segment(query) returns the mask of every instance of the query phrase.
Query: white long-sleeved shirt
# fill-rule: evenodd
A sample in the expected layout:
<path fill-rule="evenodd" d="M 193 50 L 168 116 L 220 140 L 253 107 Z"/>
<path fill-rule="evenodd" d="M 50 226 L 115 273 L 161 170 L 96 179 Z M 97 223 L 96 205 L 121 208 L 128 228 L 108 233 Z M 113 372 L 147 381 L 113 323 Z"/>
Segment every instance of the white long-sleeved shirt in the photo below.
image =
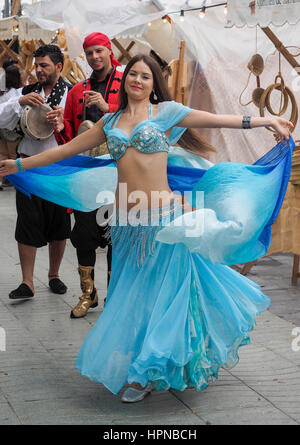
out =
<path fill-rule="evenodd" d="M 17 97 L 19 97 L 19 89 L 12 88 L 7 91 L 4 92 L 0 97 L 0 104 L 6 102 L 12 98 Z"/>
<path fill-rule="evenodd" d="M 14 95 L 4 102 L 0 104 L 0 128 L 6 128 L 10 130 L 14 129 L 19 121 L 23 110 L 23 108 L 19 103 L 19 99 L 22 95 L 22 88 L 14 90 Z M 31 156 L 42 152 L 50 148 L 57 146 L 57 144 L 54 134 L 47 139 L 40 141 L 36 141 L 32 139 L 25 135 L 18 146 L 18 152 L 23 154 L 27 156 Z M 68 92 L 67 87 L 66 90 L 59 105 L 60 107 L 65 107 L 66 100 Z M 43 88 L 40 95 L 46 99 L 46 97 Z"/>
<path fill-rule="evenodd" d="M 20 118 L 19 115 L 20 105 L 18 101 L 22 94 L 22 88 L 18 89 L 12 88 L 3 94 L 0 98 L 0 128 L 5 128 L 11 130 L 15 128 Z"/>

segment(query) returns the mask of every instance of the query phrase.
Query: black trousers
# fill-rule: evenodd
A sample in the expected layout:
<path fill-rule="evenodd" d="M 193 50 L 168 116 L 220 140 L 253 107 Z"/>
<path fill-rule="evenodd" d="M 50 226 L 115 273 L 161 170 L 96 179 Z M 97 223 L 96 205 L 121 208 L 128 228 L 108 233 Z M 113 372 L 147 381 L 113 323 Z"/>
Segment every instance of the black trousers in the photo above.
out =
<path fill-rule="evenodd" d="M 109 230 L 108 226 L 102 227 L 98 225 L 96 220 L 97 210 L 90 212 L 86 212 L 74 211 L 75 223 L 70 238 L 73 245 L 76 249 L 78 263 L 82 266 L 94 267 L 96 260 L 96 254 L 95 252 L 98 247 L 105 248 L 107 245 L 107 266 L 108 270 L 107 281 L 109 283 L 111 268 L 112 254 L 111 241 L 107 233 Z"/>
<path fill-rule="evenodd" d="M 70 215 L 67 213 L 67 209 L 51 202 L 45 200 L 32 194 L 31 198 L 17 190 L 16 195 L 17 220 L 15 234 L 16 241 L 20 243 L 38 248 L 47 245 L 47 243 L 53 241 L 64 240 L 70 237 L 71 229 Z"/>

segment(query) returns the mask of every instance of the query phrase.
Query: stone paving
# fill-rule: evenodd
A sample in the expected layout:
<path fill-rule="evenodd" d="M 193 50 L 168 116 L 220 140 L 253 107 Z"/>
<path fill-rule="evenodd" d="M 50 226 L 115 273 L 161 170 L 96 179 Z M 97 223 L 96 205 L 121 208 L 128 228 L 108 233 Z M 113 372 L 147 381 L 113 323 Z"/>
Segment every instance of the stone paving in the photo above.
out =
<path fill-rule="evenodd" d="M 73 368 L 76 355 L 85 337 L 102 311 L 106 289 L 105 282 L 105 251 L 97 252 L 96 284 L 101 296 L 101 304 L 83 319 L 78 320 L 70 319 L 69 314 L 77 299 L 79 291 L 79 282 L 76 270 L 76 258 L 74 249 L 68 244 L 61 269 L 61 276 L 68 286 L 68 292 L 62 297 L 49 292 L 47 279 L 48 255 L 47 247 L 39 249 L 36 261 L 35 274 L 36 293 L 32 300 L 11 302 L 7 294 L 20 283 L 20 267 L 14 233 L 16 216 L 14 198 L 14 188 L 0 192 L 0 325 L 6 331 L 6 351 L 0 351 L 0 425 L 161 425 L 243 424 L 248 425 L 300 425 L 300 351 L 292 351 L 292 340 L 300 346 L 292 330 L 300 325 L 300 280 L 297 286 L 291 286 L 292 255 L 276 255 L 260 260 L 248 276 L 261 285 L 273 301 L 270 310 L 260 316 L 255 330 L 252 334 L 252 344 L 240 349 L 240 363 L 230 371 L 222 370 L 217 381 L 200 394 L 193 390 L 156 392 L 138 404 L 129 405 L 120 403 L 119 396 L 112 395 L 105 387 L 80 376 L 79 372 Z"/>

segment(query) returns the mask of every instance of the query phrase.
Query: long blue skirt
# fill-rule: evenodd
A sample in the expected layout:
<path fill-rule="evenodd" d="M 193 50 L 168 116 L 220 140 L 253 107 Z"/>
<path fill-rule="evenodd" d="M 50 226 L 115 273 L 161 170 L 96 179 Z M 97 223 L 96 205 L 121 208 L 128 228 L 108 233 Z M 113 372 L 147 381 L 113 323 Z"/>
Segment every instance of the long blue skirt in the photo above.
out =
<path fill-rule="evenodd" d="M 217 378 L 220 367 L 231 368 L 238 362 L 238 350 L 240 346 L 250 343 L 249 333 L 254 327 L 257 315 L 268 308 L 271 300 L 261 292 L 259 286 L 239 274 L 229 267 L 216 263 L 214 265 L 199 254 L 193 254 L 183 243 L 167 244 L 155 241 L 155 236 L 163 222 L 162 218 L 159 228 L 155 226 L 118 226 L 112 229 L 113 256 L 112 263 L 112 273 L 104 311 L 86 338 L 77 358 L 76 367 L 85 376 L 104 385 L 113 393 L 117 394 L 126 382 L 136 382 L 144 386 L 149 382 L 156 390 L 165 390 L 171 388 L 182 390 L 193 386 L 198 392 L 207 387 L 209 381 Z M 179 212 L 178 204 L 171 218 L 175 218 Z"/>

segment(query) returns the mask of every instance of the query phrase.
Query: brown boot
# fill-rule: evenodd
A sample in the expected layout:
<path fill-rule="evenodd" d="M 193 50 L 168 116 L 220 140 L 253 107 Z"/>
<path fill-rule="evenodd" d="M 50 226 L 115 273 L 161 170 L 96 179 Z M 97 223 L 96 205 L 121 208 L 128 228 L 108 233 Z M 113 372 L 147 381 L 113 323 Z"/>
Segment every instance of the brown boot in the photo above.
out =
<path fill-rule="evenodd" d="M 70 318 L 80 318 L 85 316 L 90 308 L 94 308 L 98 306 L 98 296 L 97 291 L 94 287 L 94 267 L 86 266 L 80 266 L 79 264 L 78 270 L 80 277 L 80 283 L 81 289 L 83 293 L 79 300 L 80 300 L 73 310 L 71 311 Z"/>

